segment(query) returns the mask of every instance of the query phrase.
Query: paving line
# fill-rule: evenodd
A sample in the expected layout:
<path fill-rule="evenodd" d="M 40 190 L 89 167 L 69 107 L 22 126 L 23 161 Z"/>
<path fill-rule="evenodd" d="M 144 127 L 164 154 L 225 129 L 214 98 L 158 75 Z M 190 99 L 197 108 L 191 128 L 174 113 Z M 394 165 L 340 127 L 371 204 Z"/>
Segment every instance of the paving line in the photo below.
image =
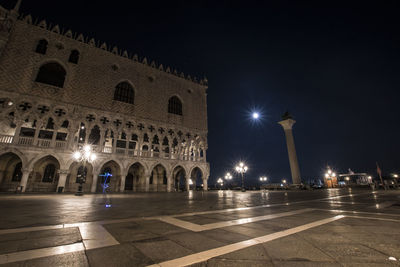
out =
<path fill-rule="evenodd" d="M 362 216 L 346 215 L 344 216 L 347 218 L 352 218 L 365 219 L 378 220 L 385 221 L 396 222 L 400 222 L 400 220 L 393 219 L 387 218 L 370 217 Z"/>
<path fill-rule="evenodd" d="M 33 259 L 38 258 L 58 255 L 68 253 L 86 250 L 82 242 L 73 244 L 47 248 L 37 249 L 25 251 L 11 253 L 0 255 L 0 264 L 12 263 L 13 262 L 24 261 Z"/>
<path fill-rule="evenodd" d="M 354 211 L 343 210 L 333 209 L 323 209 L 315 208 L 314 210 L 324 211 L 328 212 L 343 213 L 363 214 L 375 215 L 390 216 L 400 216 L 400 214 L 386 213 L 372 212 Z"/>
<path fill-rule="evenodd" d="M 170 224 L 195 232 L 199 232 L 209 230 L 225 227 L 239 225 L 256 222 L 258 221 L 269 220 L 282 217 L 294 215 L 312 211 L 314 210 L 310 208 L 306 208 L 308 209 L 304 209 L 287 212 L 280 213 L 254 217 L 237 219 L 235 220 L 226 221 L 213 223 L 202 225 L 200 225 L 170 217 L 160 217 L 159 220 L 163 221 Z"/>
<path fill-rule="evenodd" d="M 205 251 L 198 253 L 193 254 L 172 260 L 162 262 L 157 264 L 151 265 L 148 267 L 168 267 L 185 266 L 209 260 L 211 258 L 215 257 L 229 253 L 255 245 L 260 244 L 297 233 L 303 231 L 319 226 L 338 220 L 344 217 L 343 215 L 338 215 L 333 217 L 317 221 L 282 231 L 251 239 L 240 242 Z"/>

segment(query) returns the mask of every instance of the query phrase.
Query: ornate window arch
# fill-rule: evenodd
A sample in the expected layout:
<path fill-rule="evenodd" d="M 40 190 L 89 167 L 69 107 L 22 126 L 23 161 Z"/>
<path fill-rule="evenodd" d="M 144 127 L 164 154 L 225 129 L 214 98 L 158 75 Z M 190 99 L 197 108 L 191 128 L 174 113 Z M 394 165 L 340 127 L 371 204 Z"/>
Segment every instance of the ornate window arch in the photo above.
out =
<path fill-rule="evenodd" d="M 64 84 L 65 81 L 66 73 L 65 69 L 59 64 L 55 62 L 51 62 L 43 65 L 39 68 L 39 71 L 36 77 L 35 81 L 38 82 L 55 86 L 62 88 Z"/>
<path fill-rule="evenodd" d="M 38 41 L 35 51 L 36 53 L 43 54 L 43 55 L 46 54 L 48 44 L 47 40 L 43 39 L 42 39 Z"/>
<path fill-rule="evenodd" d="M 182 103 L 180 99 L 176 96 L 173 96 L 169 99 L 168 104 L 168 113 L 179 115 L 183 115 L 182 110 Z"/>
<path fill-rule="evenodd" d="M 114 93 L 114 100 L 123 102 L 131 104 L 134 104 L 134 90 L 132 86 L 127 82 L 120 82 L 116 87 Z"/>

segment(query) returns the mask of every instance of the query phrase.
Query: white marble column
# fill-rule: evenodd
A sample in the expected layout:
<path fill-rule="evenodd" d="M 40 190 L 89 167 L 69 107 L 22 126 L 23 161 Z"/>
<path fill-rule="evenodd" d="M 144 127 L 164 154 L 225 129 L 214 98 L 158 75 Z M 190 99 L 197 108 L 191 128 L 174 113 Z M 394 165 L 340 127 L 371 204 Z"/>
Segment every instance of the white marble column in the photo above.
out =
<path fill-rule="evenodd" d="M 145 174 L 145 191 L 148 192 L 149 192 L 150 178 L 151 174 Z"/>
<path fill-rule="evenodd" d="M 186 175 L 185 179 L 186 183 L 185 185 L 186 189 L 186 191 L 189 191 L 190 189 L 190 183 L 189 185 L 190 176 Z"/>
<path fill-rule="evenodd" d="M 120 188 L 119 190 L 120 192 L 124 192 L 125 191 L 125 187 L 126 177 L 128 173 L 129 172 L 123 172 L 121 178 Z"/>
<path fill-rule="evenodd" d="M 28 169 L 22 169 L 22 178 L 20 184 L 21 187 L 22 185 L 22 191 L 20 192 L 25 192 L 26 190 L 28 180 L 30 172 L 32 171 Z"/>
<path fill-rule="evenodd" d="M 64 193 L 65 189 L 66 179 L 68 174 L 68 170 L 60 170 L 59 173 L 59 179 L 57 187 L 56 192 L 58 192 L 58 188 L 61 187 L 63 187 L 62 193 L 63 191 Z"/>
<path fill-rule="evenodd" d="M 291 168 L 292 182 L 294 184 L 301 184 L 300 170 L 299 167 L 296 152 L 294 140 L 293 135 L 292 128 L 296 121 L 290 118 L 278 122 L 283 128 L 285 133 L 288 152 L 290 167 Z"/>
<path fill-rule="evenodd" d="M 96 193 L 98 179 L 99 177 L 100 171 L 93 171 L 93 176 L 91 188 L 91 193 Z"/>
<path fill-rule="evenodd" d="M 172 173 L 171 172 L 168 176 L 167 174 L 167 192 L 171 192 L 171 190 L 173 179 Z"/>
<path fill-rule="evenodd" d="M 204 178 L 203 181 L 203 191 L 208 191 L 208 177 L 206 178 Z"/>

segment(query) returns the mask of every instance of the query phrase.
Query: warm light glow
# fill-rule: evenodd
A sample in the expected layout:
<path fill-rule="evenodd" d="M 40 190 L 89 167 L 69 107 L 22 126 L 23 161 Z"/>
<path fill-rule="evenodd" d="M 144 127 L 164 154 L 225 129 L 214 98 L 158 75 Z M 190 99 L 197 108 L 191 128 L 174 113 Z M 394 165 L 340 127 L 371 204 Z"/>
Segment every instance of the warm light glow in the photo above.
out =
<path fill-rule="evenodd" d="M 398 178 L 398 175 L 396 174 L 392 175 L 396 178 Z"/>
<path fill-rule="evenodd" d="M 241 161 L 239 164 L 240 167 L 243 167 L 244 165 L 243 161 L 242 163 Z"/>
<path fill-rule="evenodd" d="M 329 176 L 332 172 L 331 170 L 328 170 L 328 171 Z"/>
<path fill-rule="evenodd" d="M 81 129 L 85 129 L 85 127 L 83 126 L 81 126 Z"/>
<path fill-rule="evenodd" d="M 91 149 L 90 145 L 85 145 L 83 148 L 83 149 L 85 152 L 89 152 Z"/>
<path fill-rule="evenodd" d="M 332 176 L 332 177 L 336 177 L 336 175 L 333 171 Z"/>
<path fill-rule="evenodd" d="M 221 184 L 223 183 L 223 180 L 220 178 L 216 181 Z"/>
<path fill-rule="evenodd" d="M 349 181 L 350 179 L 350 177 L 345 177 L 345 180 Z"/>
<path fill-rule="evenodd" d="M 77 152 L 74 152 L 73 157 L 77 160 L 81 157 L 81 153 L 79 151 L 75 151 Z"/>
<path fill-rule="evenodd" d="M 232 175 L 228 172 L 227 174 L 226 172 L 225 179 L 228 180 L 232 179 Z"/>
<path fill-rule="evenodd" d="M 369 177 L 367 178 L 371 180 L 373 178 L 371 176 L 367 176 Z"/>
<path fill-rule="evenodd" d="M 14 102 L 10 101 L 8 103 L 9 106 L 13 105 L 13 103 Z"/>
<path fill-rule="evenodd" d="M 238 172 L 240 171 L 240 167 L 236 166 L 235 170 Z"/>
<path fill-rule="evenodd" d="M 328 172 L 327 174 L 326 172 L 325 177 L 328 178 L 329 176 Z"/>
<path fill-rule="evenodd" d="M 282 183 L 285 184 L 286 182 L 285 178 L 284 180 L 283 178 Z"/>
<path fill-rule="evenodd" d="M 258 119 L 259 117 L 259 113 L 255 112 L 252 114 L 253 119 Z"/>
<path fill-rule="evenodd" d="M 267 181 L 267 177 L 264 176 L 259 178 L 261 182 L 262 181 Z"/>
<path fill-rule="evenodd" d="M 193 185 L 193 183 L 192 179 L 189 179 L 189 185 Z"/>
<path fill-rule="evenodd" d="M 96 154 L 92 153 L 90 156 L 90 160 L 92 161 L 96 160 L 97 156 Z"/>

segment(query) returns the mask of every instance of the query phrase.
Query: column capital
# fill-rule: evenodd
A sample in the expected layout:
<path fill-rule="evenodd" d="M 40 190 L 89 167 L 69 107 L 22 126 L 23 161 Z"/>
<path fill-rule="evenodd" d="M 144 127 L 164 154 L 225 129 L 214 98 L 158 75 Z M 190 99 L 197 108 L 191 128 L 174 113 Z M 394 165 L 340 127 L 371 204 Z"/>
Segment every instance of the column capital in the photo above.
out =
<path fill-rule="evenodd" d="M 285 130 L 291 130 L 293 126 L 296 122 L 295 120 L 291 119 L 287 119 L 285 120 L 279 121 L 278 124 L 280 124 L 283 128 Z"/>

